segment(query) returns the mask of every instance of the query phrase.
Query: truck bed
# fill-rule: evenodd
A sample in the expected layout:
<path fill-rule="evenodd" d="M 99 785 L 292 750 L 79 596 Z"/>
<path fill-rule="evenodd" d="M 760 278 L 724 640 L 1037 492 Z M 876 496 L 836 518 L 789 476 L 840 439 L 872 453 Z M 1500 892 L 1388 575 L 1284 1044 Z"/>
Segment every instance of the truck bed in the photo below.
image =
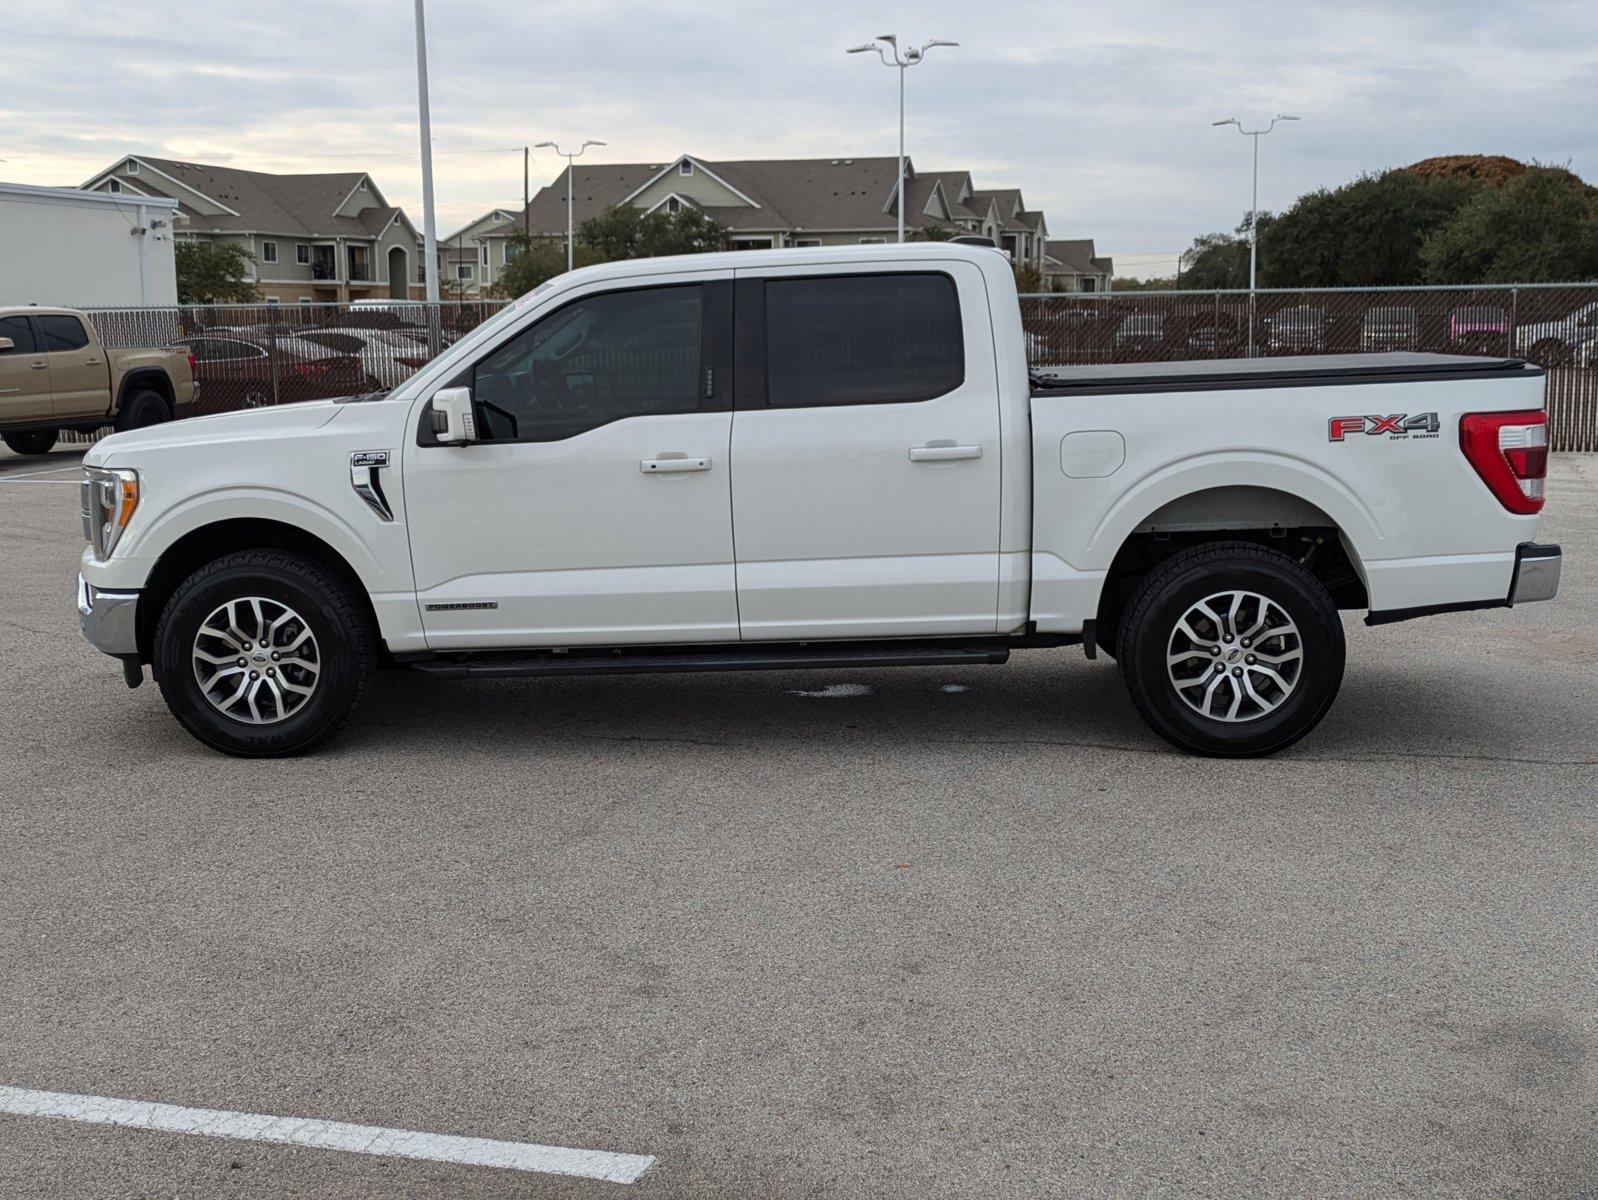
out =
<path fill-rule="evenodd" d="M 1480 379 L 1484 377 L 1542 375 L 1541 368 L 1517 358 L 1483 357 L 1411 352 L 1293 356 L 1042 367 L 1032 369 L 1033 395 L 1098 394 L 1228 390 L 1315 386 L 1338 384 L 1386 383 Z"/>

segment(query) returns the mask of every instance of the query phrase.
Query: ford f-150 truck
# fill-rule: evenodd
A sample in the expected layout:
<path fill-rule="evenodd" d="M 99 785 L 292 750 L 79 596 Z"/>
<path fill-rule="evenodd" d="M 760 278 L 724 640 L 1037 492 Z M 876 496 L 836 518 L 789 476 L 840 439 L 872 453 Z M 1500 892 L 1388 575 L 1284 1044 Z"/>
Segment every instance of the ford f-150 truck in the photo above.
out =
<path fill-rule="evenodd" d="M 119 430 L 138 429 L 172 419 L 195 399 L 194 361 L 187 347 L 165 348 L 107 349 L 92 324 L 83 314 L 72 310 L 29 306 L 0 309 L 0 439 L 17 454 L 44 454 L 54 446 L 62 429 L 91 430 L 112 424 Z"/>
<path fill-rule="evenodd" d="M 388 393 L 201 418 L 104 439 L 85 458 L 79 612 L 89 641 L 120 660 L 133 687 L 149 665 L 173 714 L 205 744 L 240 756 L 304 751 L 348 722 L 378 666 L 405 667 L 435 677 L 1002 663 L 1016 650 L 1074 645 L 1115 656 L 1138 710 L 1158 734 L 1188 751 L 1230 756 L 1275 752 L 1311 730 L 1331 705 L 1345 667 L 1342 609 L 1367 611 L 1369 623 L 1551 598 L 1558 588 L 1560 549 L 1534 542 L 1547 456 L 1541 372 L 1517 360 L 1405 354 L 1029 369 L 1011 266 L 983 248 L 926 244 L 721 254 L 612 263 L 567 273 L 523 297 Z"/>

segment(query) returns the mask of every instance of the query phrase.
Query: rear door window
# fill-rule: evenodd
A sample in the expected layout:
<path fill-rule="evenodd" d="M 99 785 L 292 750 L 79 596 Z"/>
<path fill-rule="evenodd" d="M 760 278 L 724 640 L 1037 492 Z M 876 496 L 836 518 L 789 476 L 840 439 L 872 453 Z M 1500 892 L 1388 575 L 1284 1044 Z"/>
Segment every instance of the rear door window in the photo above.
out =
<path fill-rule="evenodd" d="M 88 336 L 80 320 L 73 316 L 45 314 L 35 318 L 39 325 L 44 343 L 44 349 L 49 352 L 70 351 L 80 349 L 88 345 Z"/>
<path fill-rule="evenodd" d="M 940 272 L 858 274 L 813 278 L 774 278 L 765 280 L 767 407 L 798 407 L 920 402 L 959 388 L 965 376 L 963 335 L 957 290 L 952 278 Z"/>

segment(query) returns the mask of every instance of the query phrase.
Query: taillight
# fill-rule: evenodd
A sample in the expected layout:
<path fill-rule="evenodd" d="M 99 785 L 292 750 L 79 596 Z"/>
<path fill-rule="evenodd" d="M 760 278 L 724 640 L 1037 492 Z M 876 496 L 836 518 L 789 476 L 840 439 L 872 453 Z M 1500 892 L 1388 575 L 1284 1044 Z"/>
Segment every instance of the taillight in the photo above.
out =
<path fill-rule="evenodd" d="M 294 363 L 293 368 L 294 372 L 303 377 L 319 377 L 327 374 L 330 368 L 329 363 L 324 360 L 313 360 L 311 361 L 302 361 Z"/>
<path fill-rule="evenodd" d="M 1467 414 L 1461 418 L 1460 443 L 1466 458 L 1505 508 L 1514 513 L 1530 515 L 1540 511 L 1544 503 L 1544 484 L 1547 462 L 1547 428 L 1545 411 Z"/>
<path fill-rule="evenodd" d="M 188 363 L 192 377 L 197 376 L 197 360 L 195 355 L 191 352 L 187 356 Z"/>

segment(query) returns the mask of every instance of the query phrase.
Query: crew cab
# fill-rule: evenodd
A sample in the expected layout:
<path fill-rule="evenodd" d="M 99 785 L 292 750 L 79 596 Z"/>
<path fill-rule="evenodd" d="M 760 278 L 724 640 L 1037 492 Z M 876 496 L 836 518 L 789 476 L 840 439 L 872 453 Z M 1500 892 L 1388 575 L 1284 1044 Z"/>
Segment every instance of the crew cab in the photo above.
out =
<path fill-rule="evenodd" d="M 30 455 L 48 453 L 64 429 L 89 431 L 113 424 L 119 431 L 142 428 L 178 417 L 195 398 L 194 363 L 187 347 L 107 349 L 89 318 L 74 310 L 28 306 L 0 308 L 0 438 L 13 452 Z"/>
<path fill-rule="evenodd" d="M 1560 549 L 1535 543 L 1547 455 L 1541 372 L 1519 360 L 1408 354 L 1029 368 L 1012 268 L 992 250 L 936 243 L 720 254 L 620 262 L 569 272 L 521 298 L 387 394 L 213 416 L 106 438 L 86 455 L 79 611 L 87 639 L 122 662 L 131 686 L 150 668 L 173 714 L 205 744 L 243 756 L 304 751 L 348 722 L 378 667 L 404 667 L 433 678 L 633 672 L 999 664 L 1017 651 L 1076 645 L 1115 657 L 1141 716 L 1176 747 L 1221 756 L 1275 752 L 1311 730 L 1331 705 L 1345 668 L 1343 609 L 1366 611 L 1369 623 L 1548 599 L 1558 590 Z"/>

